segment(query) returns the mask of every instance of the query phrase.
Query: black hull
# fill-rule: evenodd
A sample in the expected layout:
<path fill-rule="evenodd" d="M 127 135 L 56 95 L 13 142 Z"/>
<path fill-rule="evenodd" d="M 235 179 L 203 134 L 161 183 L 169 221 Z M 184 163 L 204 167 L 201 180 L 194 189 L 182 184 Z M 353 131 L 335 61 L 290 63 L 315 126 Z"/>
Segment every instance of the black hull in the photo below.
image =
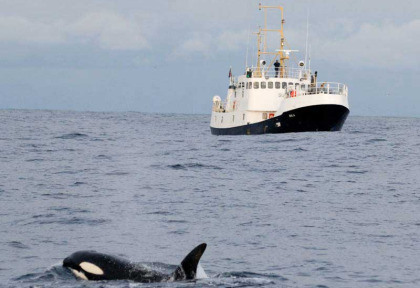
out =
<path fill-rule="evenodd" d="M 349 114 L 349 110 L 345 107 L 340 105 L 319 105 L 315 106 L 309 106 L 286 112 L 279 116 L 258 123 L 229 128 L 218 128 L 210 127 L 212 135 L 249 135 L 275 133 L 311 132 L 320 131 L 340 131 Z"/>

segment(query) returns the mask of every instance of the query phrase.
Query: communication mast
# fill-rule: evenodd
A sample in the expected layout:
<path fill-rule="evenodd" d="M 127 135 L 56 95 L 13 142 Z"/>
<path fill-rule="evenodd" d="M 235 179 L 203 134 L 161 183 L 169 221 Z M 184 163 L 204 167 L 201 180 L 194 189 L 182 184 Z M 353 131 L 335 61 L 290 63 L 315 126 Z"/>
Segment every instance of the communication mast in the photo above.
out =
<path fill-rule="evenodd" d="M 274 55 L 273 59 L 268 66 L 268 70 L 272 66 L 277 59 L 280 61 L 280 77 L 285 77 L 286 71 L 286 61 L 289 60 L 289 53 L 285 53 L 285 47 L 284 26 L 285 22 L 284 15 L 284 8 L 281 6 L 263 6 L 260 2 L 259 7 L 259 11 L 264 10 L 264 15 L 265 19 L 264 24 L 264 28 L 260 28 L 258 33 L 256 33 L 258 36 L 258 53 L 257 72 L 261 75 L 260 59 L 262 55 Z M 270 9 L 274 10 L 276 9 L 281 11 L 281 29 L 268 29 L 267 25 L 268 11 Z M 280 39 L 280 48 L 275 51 L 276 52 L 271 52 L 267 51 L 267 40 L 269 32 L 274 33 L 279 33 Z M 263 51 L 261 51 L 261 31 L 264 36 L 264 44 Z"/>

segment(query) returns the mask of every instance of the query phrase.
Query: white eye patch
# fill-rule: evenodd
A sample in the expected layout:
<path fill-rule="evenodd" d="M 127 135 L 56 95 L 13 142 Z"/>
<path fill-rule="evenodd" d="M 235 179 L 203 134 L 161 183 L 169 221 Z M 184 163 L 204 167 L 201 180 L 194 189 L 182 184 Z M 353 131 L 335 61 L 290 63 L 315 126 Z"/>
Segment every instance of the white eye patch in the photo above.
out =
<path fill-rule="evenodd" d="M 102 269 L 95 265 L 91 263 L 87 262 L 82 262 L 81 264 L 80 262 L 80 267 L 85 271 L 91 274 L 98 275 L 104 275 L 104 273 Z"/>

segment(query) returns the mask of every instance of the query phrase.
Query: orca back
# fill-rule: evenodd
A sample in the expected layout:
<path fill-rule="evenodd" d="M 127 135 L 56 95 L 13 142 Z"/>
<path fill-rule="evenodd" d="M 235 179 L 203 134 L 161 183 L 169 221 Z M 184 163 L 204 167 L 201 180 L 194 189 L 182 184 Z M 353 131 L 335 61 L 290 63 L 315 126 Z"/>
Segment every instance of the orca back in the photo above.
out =
<path fill-rule="evenodd" d="M 138 263 L 134 263 L 122 258 L 92 251 L 79 251 L 64 259 L 63 266 L 84 274 L 88 280 L 98 281 L 103 280 L 130 280 L 144 283 L 159 282 L 168 277 L 156 271 L 152 271 L 149 269 Z"/>
<path fill-rule="evenodd" d="M 192 250 L 183 260 L 174 272 L 170 275 L 166 275 L 158 271 L 154 271 L 143 264 L 131 262 L 122 258 L 117 257 L 92 251 L 80 251 L 75 253 L 64 259 L 63 266 L 68 268 L 78 277 L 87 280 L 92 280 L 96 281 L 103 280 L 131 280 L 136 282 L 149 283 L 154 282 L 191 280 L 196 278 L 198 264 L 208 244 L 203 243 Z"/>

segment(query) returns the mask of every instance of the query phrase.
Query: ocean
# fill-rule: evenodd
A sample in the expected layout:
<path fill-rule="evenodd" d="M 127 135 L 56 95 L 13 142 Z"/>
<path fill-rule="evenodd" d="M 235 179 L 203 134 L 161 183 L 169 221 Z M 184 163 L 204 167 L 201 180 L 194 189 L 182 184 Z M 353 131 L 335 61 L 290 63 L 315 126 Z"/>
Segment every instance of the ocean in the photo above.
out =
<path fill-rule="evenodd" d="M 11 110 L 0 110 L 0 287 L 356 287 L 420 287 L 420 118 L 349 117 L 341 132 L 217 137 L 210 134 L 209 115 L 197 115 Z M 148 263 L 161 271 L 174 269 L 192 248 L 203 242 L 209 244 L 200 263 L 209 277 L 190 282 L 142 284 L 127 281 L 89 282 L 78 280 L 61 265 L 64 258 L 78 250 L 94 250 L 124 257 L 132 261 Z"/>

